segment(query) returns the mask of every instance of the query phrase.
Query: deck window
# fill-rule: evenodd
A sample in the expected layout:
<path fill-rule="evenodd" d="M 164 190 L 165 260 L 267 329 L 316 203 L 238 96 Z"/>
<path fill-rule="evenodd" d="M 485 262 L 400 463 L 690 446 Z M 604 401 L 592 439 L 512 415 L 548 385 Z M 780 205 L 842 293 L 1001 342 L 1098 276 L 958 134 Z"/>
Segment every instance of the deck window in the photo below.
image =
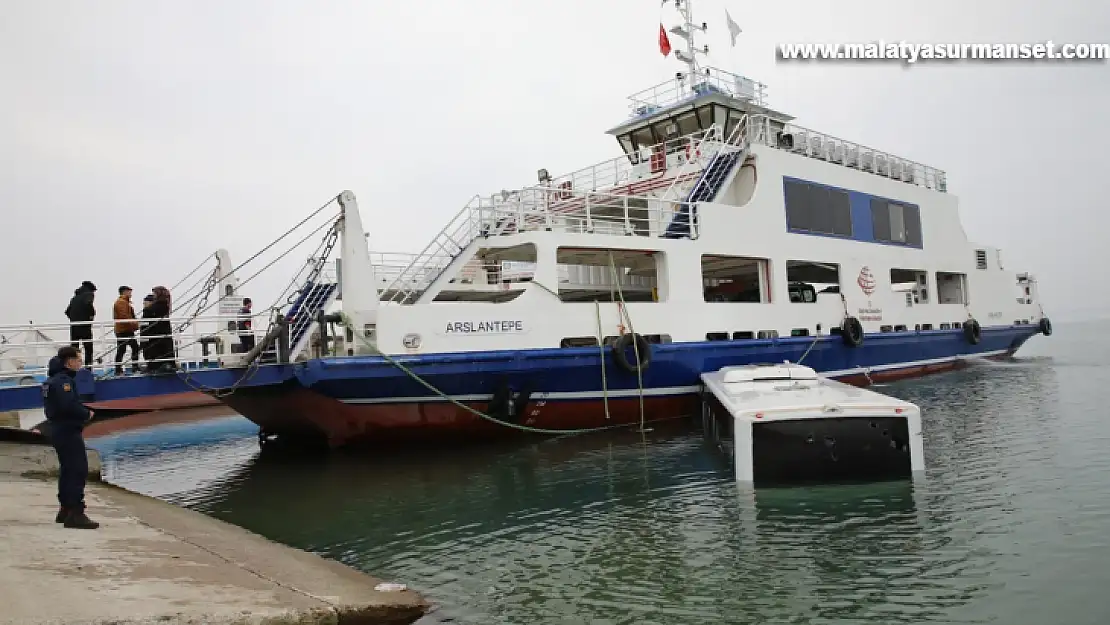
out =
<path fill-rule="evenodd" d="M 938 299 L 938 303 L 943 304 L 953 304 L 962 305 L 968 302 L 967 284 L 966 275 L 962 273 L 940 272 L 936 272 L 936 278 Z"/>
<path fill-rule="evenodd" d="M 922 247 L 922 238 L 919 208 L 915 205 L 898 203 L 879 198 L 872 198 L 870 204 L 874 237 L 876 241 L 900 244 L 917 247 Z"/>
<path fill-rule="evenodd" d="M 663 252 L 616 249 L 559 247 L 556 254 L 557 270 L 559 280 L 558 295 L 563 302 L 610 302 L 619 301 L 622 295 L 625 302 L 656 302 L 666 298 L 666 294 L 658 291 L 658 272 L 663 259 Z M 616 287 L 620 284 L 619 293 Z"/>
<path fill-rule="evenodd" d="M 703 288 L 703 299 L 707 302 L 731 302 L 770 303 L 771 299 L 768 263 L 766 259 L 716 255 L 701 255 L 701 269 Z"/>
<path fill-rule="evenodd" d="M 804 260 L 788 260 L 786 264 L 788 293 L 789 301 L 793 303 L 817 303 L 819 293 L 831 294 L 838 297 L 840 292 L 839 264 L 833 263 Z"/>
<path fill-rule="evenodd" d="M 912 294 L 912 299 L 907 300 L 907 305 L 923 303 L 928 303 L 929 299 L 928 290 L 928 272 L 918 269 L 891 268 L 890 273 L 890 285 L 893 292 L 900 293 Z"/>
<path fill-rule="evenodd" d="M 789 231 L 851 237 L 853 233 L 850 202 L 848 192 L 819 185 L 788 179 L 784 179 L 784 193 L 787 223 Z"/>

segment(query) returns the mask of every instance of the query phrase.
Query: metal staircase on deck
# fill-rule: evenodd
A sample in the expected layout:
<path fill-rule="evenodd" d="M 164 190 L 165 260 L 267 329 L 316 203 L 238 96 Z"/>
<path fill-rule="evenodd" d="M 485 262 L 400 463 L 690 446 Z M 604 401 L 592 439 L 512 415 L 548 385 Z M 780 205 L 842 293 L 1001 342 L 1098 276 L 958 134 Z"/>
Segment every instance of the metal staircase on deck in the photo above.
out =
<path fill-rule="evenodd" d="M 318 314 L 334 301 L 338 287 L 333 283 L 310 283 L 285 316 L 289 322 L 291 354 L 297 355 L 305 348 L 313 325 L 317 320 Z"/>
<path fill-rule="evenodd" d="M 481 234 L 497 234 L 496 210 L 483 211 L 481 197 L 475 196 L 437 235 L 432 241 L 382 292 L 392 294 L 387 301 L 399 304 L 416 303 L 427 290 L 448 271 L 452 269 L 452 277 L 461 267 L 460 259 L 464 252 L 480 234 L 483 221 L 494 221 L 492 232 Z M 493 218 L 482 219 L 484 215 Z"/>
<path fill-rule="evenodd" d="M 714 200 L 737 163 L 742 161 L 747 151 L 743 149 L 728 151 L 721 151 L 714 155 L 687 197 L 681 204 L 667 228 L 664 238 L 689 238 L 691 231 L 691 219 L 696 203 Z"/>
<path fill-rule="evenodd" d="M 284 316 L 289 325 L 289 337 L 290 357 L 294 359 L 308 348 L 308 343 L 320 312 L 325 310 L 335 301 L 338 294 L 338 285 L 334 283 L 326 283 L 308 282 L 302 289 Z M 271 347 L 262 353 L 262 362 L 276 362 L 277 358 L 276 347 Z"/>

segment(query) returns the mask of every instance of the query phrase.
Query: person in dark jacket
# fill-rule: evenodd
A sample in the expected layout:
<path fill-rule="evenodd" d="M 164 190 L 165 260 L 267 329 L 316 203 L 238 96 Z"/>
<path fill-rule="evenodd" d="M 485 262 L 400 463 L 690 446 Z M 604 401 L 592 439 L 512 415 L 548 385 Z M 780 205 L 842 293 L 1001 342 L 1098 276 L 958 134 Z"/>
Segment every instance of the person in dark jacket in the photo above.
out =
<path fill-rule="evenodd" d="M 239 312 L 239 318 L 237 325 L 243 352 L 246 353 L 253 349 L 255 345 L 255 336 L 253 332 L 252 319 L 252 300 L 244 297 L 242 306 Z"/>
<path fill-rule="evenodd" d="M 89 519 L 85 512 L 84 491 L 88 468 L 86 449 L 82 434 L 84 426 L 93 417 L 93 412 L 81 403 L 76 387 L 75 376 L 82 363 L 77 349 L 71 346 L 61 347 L 48 366 L 49 378 L 43 386 L 43 392 L 45 415 L 50 424 L 50 438 L 59 460 L 58 497 L 60 508 L 54 520 L 68 528 L 85 529 L 96 529 L 100 525 Z"/>
<path fill-rule="evenodd" d="M 142 320 L 139 327 L 140 343 L 140 349 L 143 359 L 147 361 L 146 370 L 152 370 L 154 366 L 148 362 L 152 359 L 150 346 L 151 342 L 150 336 L 152 335 L 149 328 L 153 325 L 154 314 L 152 308 L 154 298 L 154 294 L 149 294 L 144 297 L 141 315 Z"/>
<path fill-rule="evenodd" d="M 171 300 L 169 290 L 162 286 L 158 286 L 153 289 L 154 300 L 150 308 L 150 314 L 154 320 L 146 330 L 150 337 L 148 363 L 148 370 L 169 372 L 176 371 L 175 350 L 172 325 L 170 320 L 171 312 Z"/>
<path fill-rule="evenodd" d="M 91 367 L 93 359 L 93 343 L 92 322 L 95 316 L 94 300 L 96 287 L 91 281 L 84 281 L 78 289 L 76 289 L 65 311 L 66 316 L 70 321 L 70 335 L 71 345 L 75 348 L 83 348 L 84 354 L 84 363 L 86 367 Z"/>

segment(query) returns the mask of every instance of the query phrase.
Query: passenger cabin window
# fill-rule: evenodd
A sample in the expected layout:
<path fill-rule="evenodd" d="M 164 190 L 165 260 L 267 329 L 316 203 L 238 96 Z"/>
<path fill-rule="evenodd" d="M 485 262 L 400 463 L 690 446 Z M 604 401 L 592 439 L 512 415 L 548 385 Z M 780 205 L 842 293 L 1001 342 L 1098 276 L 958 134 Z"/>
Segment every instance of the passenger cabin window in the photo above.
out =
<path fill-rule="evenodd" d="M 623 300 L 627 302 L 656 302 L 666 298 L 666 293 L 660 293 L 658 287 L 658 274 L 664 258 L 661 252 L 616 249 L 559 247 L 556 252 L 557 271 L 559 278 L 557 295 L 564 302 L 614 302 Z"/>
<path fill-rule="evenodd" d="M 874 239 L 880 242 L 901 244 L 917 247 L 922 247 L 922 236 L 919 209 L 916 205 L 897 203 L 878 198 L 871 198 L 871 204 L 872 222 Z"/>
<path fill-rule="evenodd" d="M 768 261 L 764 259 L 715 255 L 702 255 L 701 260 L 701 271 L 703 287 L 703 299 L 707 302 L 728 302 L 769 303 L 771 299 L 769 283 Z"/>
<path fill-rule="evenodd" d="M 929 299 L 927 283 L 928 274 L 925 270 L 913 269 L 891 268 L 890 273 L 890 283 L 893 293 L 907 293 L 907 305 L 922 303 L 928 303 Z"/>
<path fill-rule="evenodd" d="M 849 195 L 846 191 L 784 178 L 784 198 L 788 231 L 851 237 L 853 233 Z"/>
<path fill-rule="evenodd" d="M 839 264 L 820 261 L 798 260 L 787 260 L 786 265 L 788 297 L 791 303 L 816 303 L 820 294 L 831 294 L 838 302 L 840 290 Z"/>

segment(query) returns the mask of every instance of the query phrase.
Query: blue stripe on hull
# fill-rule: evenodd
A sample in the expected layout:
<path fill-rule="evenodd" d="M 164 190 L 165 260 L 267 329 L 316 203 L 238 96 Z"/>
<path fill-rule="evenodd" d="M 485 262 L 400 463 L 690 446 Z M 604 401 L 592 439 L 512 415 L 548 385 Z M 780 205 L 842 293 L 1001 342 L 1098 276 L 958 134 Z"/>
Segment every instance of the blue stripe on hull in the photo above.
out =
<path fill-rule="evenodd" d="M 698 386 L 700 374 L 726 366 L 755 363 L 800 362 L 820 372 L 839 376 L 871 370 L 895 369 L 979 354 L 1013 353 L 1038 330 L 1029 326 L 983 328 L 981 343 L 970 346 L 960 330 L 948 330 L 871 334 L 856 348 L 847 347 L 839 337 L 823 337 L 816 341 L 811 337 L 662 344 L 652 346 L 652 362 L 643 375 L 644 389 L 662 389 Z M 602 389 L 602 367 L 598 347 L 442 354 L 398 357 L 398 361 L 443 393 L 452 396 L 488 396 L 507 383 L 514 391 L 527 387 L 534 393 L 600 393 Z M 296 374 L 302 385 L 331 398 L 350 401 L 410 402 L 437 399 L 437 395 L 379 356 L 308 361 Z M 610 391 L 637 390 L 637 376 L 616 367 L 610 349 L 605 350 L 606 388 Z"/>

